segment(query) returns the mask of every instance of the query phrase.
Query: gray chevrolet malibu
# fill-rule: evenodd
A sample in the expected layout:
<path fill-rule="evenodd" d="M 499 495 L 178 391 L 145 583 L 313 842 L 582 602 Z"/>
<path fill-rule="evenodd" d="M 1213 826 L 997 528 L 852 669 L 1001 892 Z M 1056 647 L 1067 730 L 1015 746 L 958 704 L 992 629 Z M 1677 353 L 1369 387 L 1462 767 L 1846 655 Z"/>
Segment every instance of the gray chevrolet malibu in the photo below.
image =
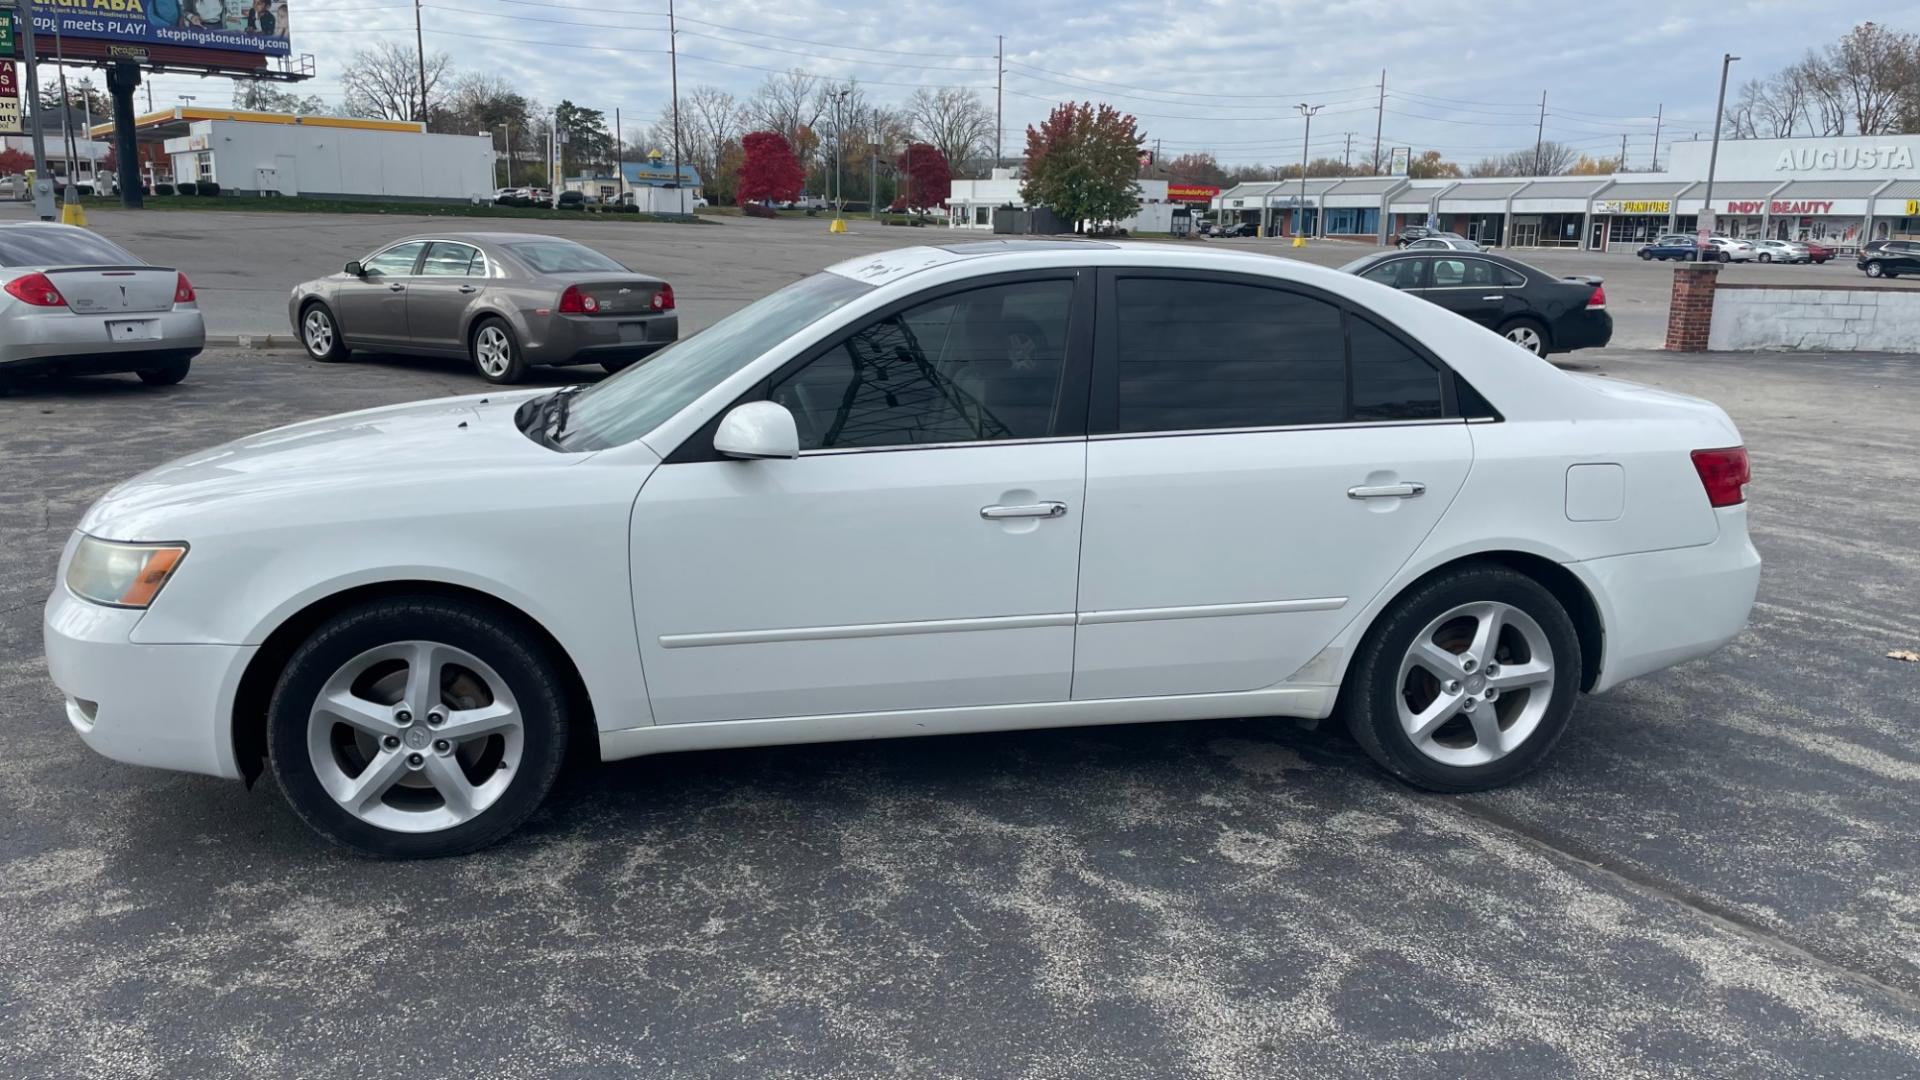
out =
<path fill-rule="evenodd" d="M 557 237 L 513 233 L 451 233 L 403 238 L 345 266 L 344 271 L 294 287 L 288 310 L 297 335 L 311 358 L 327 362 L 347 360 L 352 350 L 466 357 L 490 383 L 518 382 L 531 366 L 598 363 L 611 373 L 675 341 L 679 330 L 673 290 L 665 280 L 637 273 L 585 245 Z"/>

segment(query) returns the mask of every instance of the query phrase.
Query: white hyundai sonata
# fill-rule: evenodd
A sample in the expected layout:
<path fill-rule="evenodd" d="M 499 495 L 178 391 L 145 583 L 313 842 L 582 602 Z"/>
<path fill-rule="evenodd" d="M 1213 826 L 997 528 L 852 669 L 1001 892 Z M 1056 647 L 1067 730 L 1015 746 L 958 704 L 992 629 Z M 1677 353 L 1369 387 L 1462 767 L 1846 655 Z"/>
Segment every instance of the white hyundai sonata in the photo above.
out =
<path fill-rule="evenodd" d="M 1245 716 L 1342 717 L 1369 755 L 1406 782 L 1449 793 L 1506 783 L 1538 764 L 1563 732 L 1577 696 L 1716 650 L 1744 626 L 1760 576 L 1743 506 L 1748 457 L 1727 414 L 1705 401 L 1561 371 L 1442 307 L 1334 270 L 1250 254 L 1052 240 L 912 248 L 850 261 L 795 283 L 594 388 L 457 398 L 378 409 L 281 428 L 196 454 L 121 484 L 89 510 L 67 547 L 45 616 L 46 655 L 73 728 L 98 752 L 129 762 L 251 780 L 267 769 L 317 832 L 365 853 L 415 857 L 468 851 L 507 834 L 543 800 L 571 743 L 612 759 L 675 750 L 1042 727 Z"/>

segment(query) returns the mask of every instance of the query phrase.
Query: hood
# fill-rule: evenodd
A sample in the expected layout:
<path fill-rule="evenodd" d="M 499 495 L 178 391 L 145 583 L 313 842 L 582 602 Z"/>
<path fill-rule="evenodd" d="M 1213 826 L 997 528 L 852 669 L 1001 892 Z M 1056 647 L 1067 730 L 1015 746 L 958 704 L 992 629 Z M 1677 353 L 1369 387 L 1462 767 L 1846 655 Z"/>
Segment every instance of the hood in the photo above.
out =
<path fill-rule="evenodd" d="M 216 507 L 226 513 L 255 511 L 288 499 L 312 510 L 320 502 L 396 485 L 432 484 L 438 479 L 497 471 L 568 467 L 590 455 L 559 453 L 524 436 L 514 424 L 514 411 L 521 402 L 543 390 L 440 399 L 372 409 L 303 422 L 256 434 L 175 460 L 118 485 L 95 503 L 79 525 L 84 532 L 120 540 L 182 539 L 168 530 L 183 518 Z"/>

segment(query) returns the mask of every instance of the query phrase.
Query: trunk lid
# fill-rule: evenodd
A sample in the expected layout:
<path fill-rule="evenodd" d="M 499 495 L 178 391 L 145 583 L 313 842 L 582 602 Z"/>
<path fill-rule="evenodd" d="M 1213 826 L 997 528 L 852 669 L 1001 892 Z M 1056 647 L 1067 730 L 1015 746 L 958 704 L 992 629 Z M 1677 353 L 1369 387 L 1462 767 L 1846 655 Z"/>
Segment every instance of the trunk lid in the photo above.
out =
<path fill-rule="evenodd" d="M 49 269 L 43 272 L 66 300 L 68 308 L 78 314 L 111 315 L 126 313 L 146 313 L 170 310 L 174 303 L 178 274 L 174 269 L 143 266 L 118 267 L 73 267 Z"/>
<path fill-rule="evenodd" d="M 582 294 L 593 298 L 599 305 L 594 315 L 648 315 L 660 313 L 652 305 L 654 296 L 662 289 L 664 283 L 650 278 L 579 275 L 568 275 L 565 279 Z"/>

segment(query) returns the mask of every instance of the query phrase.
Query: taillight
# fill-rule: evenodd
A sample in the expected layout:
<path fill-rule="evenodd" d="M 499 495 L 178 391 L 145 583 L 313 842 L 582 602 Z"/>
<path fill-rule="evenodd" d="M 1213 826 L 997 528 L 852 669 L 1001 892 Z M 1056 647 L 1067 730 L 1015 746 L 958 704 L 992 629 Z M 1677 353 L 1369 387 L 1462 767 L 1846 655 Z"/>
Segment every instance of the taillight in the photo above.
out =
<path fill-rule="evenodd" d="M 675 299 L 673 290 L 670 284 L 663 283 L 651 299 L 650 305 L 654 311 L 664 311 L 673 310 L 675 306 Z"/>
<path fill-rule="evenodd" d="M 1751 479 L 1749 456 L 1744 446 L 1727 448 L 1698 450 L 1692 452 L 1691 457 L 1711 505 L 1717 508 L 1744 503 L 1744 487 Z"/>
<path fill-rule="evenodd" d="M 1586 305 L 1586 310 L 1604 310 L 1606 306 L 1606 296 L 1603 285 L 1595 284 L 1593 292 Z"/>
<path fill-rule="evenodd" d="M 39 307 L 53 307 L 66 306 L 66 301 L 60 292 L 44 274 L 35 272 L 9 281 L 4 287 L 5 291 L 28 305 Z"/>
<path fill-rule="evenodd" d="M 177 273 L 176 288 L 174 299 L 175 304 L 196 302 L 196 293 L 184 273 Z"/>
<path fill-rule="evenodd" d="M 564 314 L 593 314 L 599 310 L 600 304 L 597 298 L 582 292 L 577 285 L 569 285 L 561 295 L 556 310 Z"/>

